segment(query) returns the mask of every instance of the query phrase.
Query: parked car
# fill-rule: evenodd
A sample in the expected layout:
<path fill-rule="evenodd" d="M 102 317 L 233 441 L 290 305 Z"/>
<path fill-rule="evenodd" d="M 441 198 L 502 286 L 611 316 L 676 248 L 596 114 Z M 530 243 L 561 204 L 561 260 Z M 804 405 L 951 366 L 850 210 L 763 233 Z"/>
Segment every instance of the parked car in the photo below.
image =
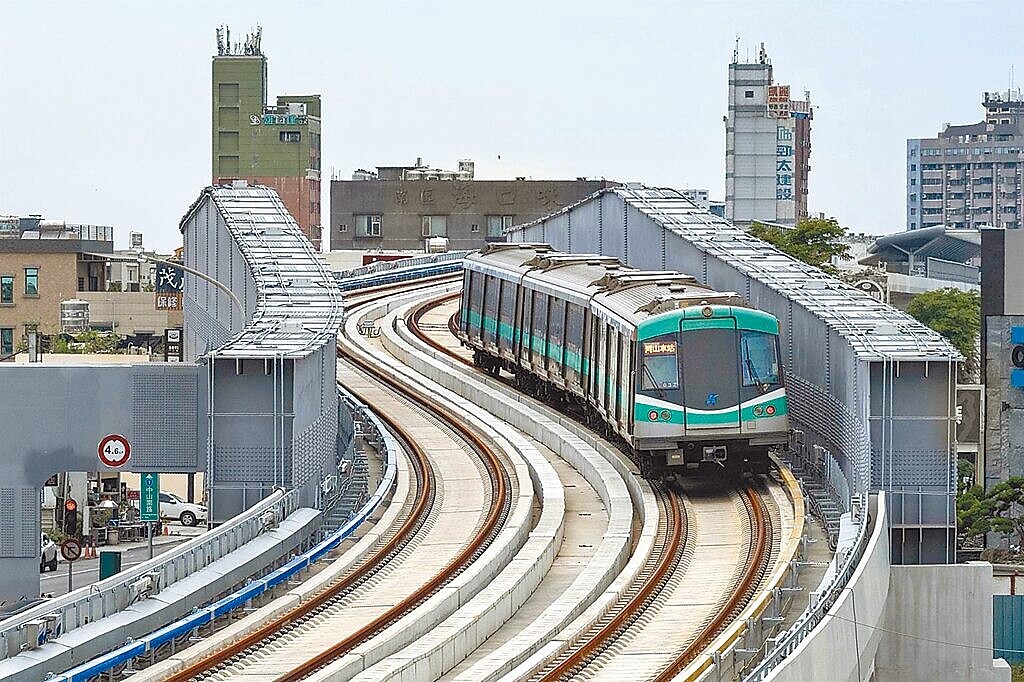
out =
<path fill-rule="evenodd" d="M 160 514 L 162 518 L 179 520 L 182 525 L 189 526 L 197 526 L 201 521 L 205 522 L 207 518 L 207 508 L 203 505 L 187 502 L 172 493 L 161 492 L 159 494 Z"/>
<path fill-rule="evenodd" d="M 53 571 L 57 570 L 58 558 L 57 560 L 58 549 L 56 545 L 45 533 L 41 533 L 40 572 Z"/>

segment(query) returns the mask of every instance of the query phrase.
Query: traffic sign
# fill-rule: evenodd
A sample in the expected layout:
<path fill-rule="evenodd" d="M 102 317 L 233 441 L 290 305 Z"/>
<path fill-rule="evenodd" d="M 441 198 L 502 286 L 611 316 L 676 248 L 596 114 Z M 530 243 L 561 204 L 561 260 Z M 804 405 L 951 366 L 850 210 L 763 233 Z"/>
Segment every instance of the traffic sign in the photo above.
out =
<path fill-rule="evenodd" d="M 123 435 L 117 434 L 109 434 L 100 440 L 97 450 L 99 458 L 101 463 L 109 467 L 117 468 L 122 466 L 127 463 L 131 455 L 131 447 L 127 439 Z"/>
<path fill-rule="evenodd" d="M 136 490 L 127 490 L 126 496 L 129 501 L 136 501 L 140 500 L 140 491 Z"/>
<path fill-rule="evenodd" d="M 79 559 L 82 553 L 82 547 L 80 542 L 74 539 L 68 539 L 61 543 L 60 549 L 61 554 L 66 561 L 73 562 Z"/>
<path fill-rule="evenodd" d="M 146 473 L 141 475 L 140 516 L 140 521 L 159 521 L 159 474 L 153 473 Z"/>

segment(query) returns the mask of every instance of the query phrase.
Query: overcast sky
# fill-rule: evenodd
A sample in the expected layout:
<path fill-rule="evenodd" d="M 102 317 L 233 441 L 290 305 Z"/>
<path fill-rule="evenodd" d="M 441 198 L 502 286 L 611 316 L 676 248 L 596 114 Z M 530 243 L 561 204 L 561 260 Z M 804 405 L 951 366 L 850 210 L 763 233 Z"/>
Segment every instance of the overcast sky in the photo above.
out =
<path fill-rule="evenodd" d="M 210 76 L 216 25 L 229 24 L 233 41 L 258 24 L 263 26 L 263 49 L 269 60 L 269 95 L 316 92 L 323 94 L 324 225 L 329 220 L 327 186 L 332 169 L 347 180 L 355 168 L 412 162 L 418 155 L 434 166 L 453 168 L 459 158 L 473 158 L 478 179 L 602 177 L 662 186 L 708 188 L 713 198 L 724 199 L 724 117 L 727 109 L 727 68 L 738 35 L 743 58 L 765 41 L 778 81 L 811 93 L 814 111 L 809 209 L 833 215 L 856 232 L 887 233 L 904 229 L 905 139 L 935 135 L 945 122 L 966 123 L 982 119 L 981 92 L 1008 88 L 1011 65 L 1024 85 L 1024 43 L 1019 39 L 1024 10 L 1017 2 L 754 2 L 450 2 L 263 2 L 27 2 L 0 0 L 0 85 L 3 119 L 0 129 L 0 214 L 30 214 L 115 226 L 119 248 L 130 230 L 144 231 L 147 246 L 166 251 L 181 244 L 178 220 L 210 179 Z"/>

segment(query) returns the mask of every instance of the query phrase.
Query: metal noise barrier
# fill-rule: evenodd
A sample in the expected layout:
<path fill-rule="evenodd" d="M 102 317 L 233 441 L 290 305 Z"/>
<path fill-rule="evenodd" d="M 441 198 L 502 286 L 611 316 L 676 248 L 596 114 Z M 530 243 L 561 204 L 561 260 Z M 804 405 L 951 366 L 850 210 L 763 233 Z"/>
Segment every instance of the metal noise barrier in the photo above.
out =
<path fill-rule="evenodd" d="M 398 443 L 368 407 L 339 386 L 347 402 L 356 404 L 360 415 L 365 418 L 366 439 L 383 447 L 386 451 L 386 464 L 382 480 L 372 496 L 347 523 L 313 547 L 264 577 L 250 582 L 233 593 L 179 620 L 104 655 L 96 658 L 50 679 L 63 682 L 85 682 L 95 676 L 114 669 L 194 631 L 224 615 L 247 604 L 318 561 L 356 531 L 378 508 L 393 486 L 397 477 L 397 461 Z"/>
<path fill-rule="evenodd" d="M 345 271 L 335 272 L 334 276 L 343 292 L 369 287 L 390 284 L 410 280 L 459 272 L 462 268 L 462 260 L 470 251 L 455 251 L 446 253 L 391 261 L 383 261 Z"/>
<path fill-rule="evenodd" d="M 241 546 L 263 532 L 262 515 L 269 511 L 284 517 L 296 510 L 298 498 L 295 492 L 276 490 L 266 499 L 219 527 L 184 543 L 178 548 L 93 585 L 81 588 L 32 608 L 0 623 L 0 659 L 17 654 L 24 649 L 42 645 L 47 640 L 124 610 L 133 603 L 132 597 L 138 595 L 137 582 L 147 577 L 160 577 L 150 590 L 163 590 Z M 55 621 L 54 629 L 33 643 L 24 642 L 28 632 L 26 627 L 30 622 L 50 618 Z"/>

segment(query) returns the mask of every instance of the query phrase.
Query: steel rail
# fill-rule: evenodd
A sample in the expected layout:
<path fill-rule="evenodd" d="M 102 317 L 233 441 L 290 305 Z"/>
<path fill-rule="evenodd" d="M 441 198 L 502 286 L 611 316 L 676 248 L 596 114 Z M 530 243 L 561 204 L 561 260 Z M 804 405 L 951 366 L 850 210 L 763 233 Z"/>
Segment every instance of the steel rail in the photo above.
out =
<path fill-rule="evenodd" d="M 401 548 L 425 520 L 434 496 L 434 483 L 426 453 L 411 439 L 403 429 L 386 414 L 379 413 L 378 417 L 388 426 L 411 452 L 418 488 L 413 508 L 397 532 L 378 550 L 350 574 L 292 610 L 267 623 L 228 646 L 198 661 L 167 678 L 169 682 L 183 682 L 201 675 L 236 656 L 273 638 L 282 629 L 298 621 L 346 591 L 378 568 L 397 550 Z"/>
<path fill-rule="evenodd" d="M 397 381 L 387 376 L 356 355 L 339 348 L 338 354 L 358 365 L 397 392 L 432 413 L 469 443 L 478 452 L 491 479 L 493 491 L 490 507 L 484 522 L 469 544 L 439 572 L 413 593 L 352 634 L 311 658 L 301 665 L 280 676 L 277 680 L 294 680 L 310 674 L 332 662 L 410 612 L 460 573 L 489 545 L 500 529 L 500 522 L 509 501 L 509 486 L 502 463 L 492 447 L 479 436 L 437 407 L 415 395 Z M 407 431 L 395 424 L 399 431 L 412 440 Z"/>
<path fill-rule="evenodd" d="M 762 499 L 752 486 L 748 486 L 743 492 L 743 499 L 751 520 L 752 543 L 748 556 L 747 566 L 740 580 L 726 603 L 689 646 L 682 652 L 655 678 L 655 682 L 669 682 L 712 643 L 713 639 L 730 620 L 735 612 L 752 596 L 757 586 L 758 578 L 764 569 L 766 560 L 770 555 L 767 517 Z"/>

